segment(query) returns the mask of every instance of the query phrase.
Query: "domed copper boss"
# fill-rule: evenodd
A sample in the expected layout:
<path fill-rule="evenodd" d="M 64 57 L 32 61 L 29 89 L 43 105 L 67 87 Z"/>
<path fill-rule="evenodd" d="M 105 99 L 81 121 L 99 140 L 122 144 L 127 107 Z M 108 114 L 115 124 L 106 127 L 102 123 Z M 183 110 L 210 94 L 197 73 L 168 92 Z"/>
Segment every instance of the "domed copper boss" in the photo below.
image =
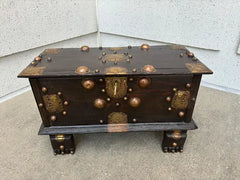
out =
<path fill-rule="evenodd" d="M 141 47 L 142 50 L 147 50 L 151 47 L 147 44 L 142 44 Z"/>
<path fill-rule="evenodd" d="M 90 51 L 89 50 L 89 47 L 87 46 L 82 46 L 81 49 L 81 51 L 86 52 Z"/>
<path fill-rule="evenodd" d="M 150 65 L 145 65 L 142 69 L 143 71 L 148 73 L 152 72 L 156 71 L 155 70 L 154 66 Z"/>
<path fill-rule="evenodd" d="M 76 69 L 76 73 L 80 74 L 84 74 L 88 72 L 89 71 L 88 67 L 84 66 L 80 66 Z"/>
<path fill-rule="evenodd" d="M 141 78 L 139 81 L 139 85 L 141 88 L 145 88 L 149 86 L 151 84 L 151 80 L 148 78 Z"/>
<path fill-rule="evenodd" d="M 132 97 L 134 98 L 131 98 L 129 102 L 130 106 L 134 107 L 138 107 L 140 105 L 141 101 L 141 99 L 137 97 Z"/>
<path fill-rule="evenodd" d="M 94 105 L 95 107 L 100 109 L 105 107 L 106 101 L 102 99 L 99 98 L 94 101 Z"/>
<path fill-rule="evenodd" d="M 95 84 L 94 83 L 92 80 L 86 80 L 82 82 L 82 86 L 86 89 L 89 90 L 93 88 Z"/>

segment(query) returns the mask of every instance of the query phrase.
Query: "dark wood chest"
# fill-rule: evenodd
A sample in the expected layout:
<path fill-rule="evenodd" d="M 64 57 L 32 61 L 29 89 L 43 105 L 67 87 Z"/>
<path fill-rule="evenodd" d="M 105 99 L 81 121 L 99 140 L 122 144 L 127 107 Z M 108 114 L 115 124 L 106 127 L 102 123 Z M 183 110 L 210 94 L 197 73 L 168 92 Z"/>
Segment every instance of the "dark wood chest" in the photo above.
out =
<path fill-rule="evenodd" d="M 89 48 L 87 45 L 80 48 L 48 49 L 43 52 L 37 57 L 20 73 L 18 77 L 28 77 L 42 118 L 42 125 L 38 134 L 45 135 L 50 135 L 50 137 L 55 154 L 73 153 L 75 149 L 73 138 L 73 134 L 86 133 L 115 132 L 142 131 L 164 131 L 164 137 L 162 146 L 164 152 L 182 152 L 186 136 L 187 130 L 192 130 L 198 128 L 192 119 L 194 107 L 202 74 L 209 74 L 213 73 L 190 52 L 186 48 L 177 45 L 167 46 L 151 46 L 144 44 L 140 47 Z"/>

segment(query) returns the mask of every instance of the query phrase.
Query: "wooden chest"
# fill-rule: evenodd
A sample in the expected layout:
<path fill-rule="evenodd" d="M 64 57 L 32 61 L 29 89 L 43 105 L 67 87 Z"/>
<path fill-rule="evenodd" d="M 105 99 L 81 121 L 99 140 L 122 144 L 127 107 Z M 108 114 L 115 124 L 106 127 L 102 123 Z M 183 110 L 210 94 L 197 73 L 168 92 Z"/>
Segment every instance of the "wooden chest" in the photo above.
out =
<path fill-rule="evenodd" d="M 42 118 L 42 125 L 39 131 L 39 135 L 49 135 L 55 154 L 74 153 L 75 148 L 72 134 L 87 133 L 114 132 L 143 131 L 164 131 L 164 135 L 162 146 L 164 152 L 182 152 L 187 133 L 187 130 L 192 130 L 198 128 L 192 119 L 193 111 L 197 96 L 202 74 L 210 74 L 213 72 L 197 59 L 192 52 L 181 46 L 176 45 L 168 46 L 150 46 L 146 44 L 138 47 L 89 48 L 87 45 L 80 48 L 60 49 L 48 49 L 43 52 L 37 57 L 20 73 L 18 77 L 28 77 Z"/>

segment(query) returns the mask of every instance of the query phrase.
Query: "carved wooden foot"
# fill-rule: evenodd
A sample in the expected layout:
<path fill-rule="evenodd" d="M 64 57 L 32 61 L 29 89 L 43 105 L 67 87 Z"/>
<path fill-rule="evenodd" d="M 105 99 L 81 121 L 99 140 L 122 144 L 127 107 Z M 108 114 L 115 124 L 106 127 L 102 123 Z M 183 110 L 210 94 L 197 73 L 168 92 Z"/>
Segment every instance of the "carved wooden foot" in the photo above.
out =
<path fill-rule="evenodd" d="M 74 138 L 72 134 L 59 134 L 57 135 L 50 135 L 50 140 L 53 148 L 54 154 L 55 155 L 60 154 L 64 155 L 62 154 L 70 154 L 68 153 L 74 154 L 75 149 Z"/>
<path fill-rule="evenodd" d="M 164 152 L 174 152 L 172 153 L 179 152 L 183 152 L 183 148 L 187 135 L 187 131 L 185 130 L 181 130 L 183 131 L 164 131 L 164 135 L 162 144 L 162 148 Z"/>

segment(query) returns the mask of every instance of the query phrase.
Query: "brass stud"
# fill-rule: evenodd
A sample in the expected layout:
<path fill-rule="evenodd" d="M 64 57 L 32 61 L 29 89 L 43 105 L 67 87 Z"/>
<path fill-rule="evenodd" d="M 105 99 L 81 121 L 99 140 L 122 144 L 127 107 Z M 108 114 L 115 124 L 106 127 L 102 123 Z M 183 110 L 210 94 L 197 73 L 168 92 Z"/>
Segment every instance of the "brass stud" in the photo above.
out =
<path fill-rule="evenodd" d="M 124 52 L 124 55 L 127 56 L 128 54 L 128 52 Z"/>
<path fill-rule="evenodd" d="M 138 107 L 140 105 L 141 101 L 141 99 L 137 97 L 132 97 L 134 98 L 131 98 L 129 102 L 130 106 L 134 107 Z"/>
<path fill-rule="evenodd" d="M 186 88 L 190 88 L 191 86 L 190 82 L 189 84 L 188 82 L 186 85 Z"/>
<path fill-rule="evenodd" d="M 40 104 L 38 105 L 40 108 L 44 106 L 43 105 L 42 103 L 38 103 Z"/>
<path fill-rule="evenodd" d="M 171 111 L 173 109 L 170 107 L 168 107 L 168 111 Z"/>
<path fill-rule="evenodd" d="M 100 90 L 103 92 L 105 92 L 105 89 Z"/>
<path fill-rule="evenodd" d="M 199 60 L 195 57 L 193 57 L 192 60 L 196 61 Z"/>
<path fill-rule="evenodd" d="M 49 62 L 53 59 L 50 57 L 48 57 L 47 60 Z"/>
<path fill-rule="evenodd" d="M 190 52 L 188 52 L 188 56 L 190 57 L 194 57 L 194 53 Z"/>
<path fill-rule="evenodd" d="M 89 51 L 89 47 L 87 46 L 82 46 L 81 49 L 82 52 L 88 52 Z"/>
<path fill-rule="evenodd" d="M 129 78 L 129 81 L 133 81 L 134 79 L 133 78 Z"/>
<path fill-rule="evenodd" d="M 195 101 L 196 101 L 196 98 L 194 97 L 190 100 Z"/>
<path fill-rule="evenodd" d="M 102 55 L 105 56 L 106 54 L 106 52 L 102 52 Z"/>
<path fill-rule="evenodd" d="M 70 154 L 74 154 L 74 151 L 72 150 L 71 149 Z"/>
<path fill-rule="evenodd" d="M 177 145 L 177 143 L 174 142 L 173 145 L 175 148 Z"/>
<path fill-rule="evenodd" d="M 126 101 L 128 98 L 125 96 L 123 99 Z"/>
<path fill-rule="evenodd" d="M 33 65 L 36 63 L 33 61 L 30 63 Z"/>
<path fill-rule="evenodd" d="M 63 151 L 61 151 L 61 154 L 64 155 L 66 153 Z"/>
<path fill-rule="evenodd" d="M 185 55 L 182 53 L 180 53 L 180 57 L 183 57 Z"/>
<path fill-rule="evenodd" d="M 128 55 L 129 59 L 130 58 L 134 57 L 132 55 Z"/>
<path fill-rule="evenodd" d="M 60 150 L 64 150 L 64 146 L 62 144 L 60 147 Z"/>
<path fill-rule="evenodd" d="M 84 66 L 80 66 L 76 69 L 76 73 L 80 74 L 84 74 L 88 72 L 89 71 L 88 67 Z"/>
<path fill-rule="evenodd" d="M 94 88 L 95 84 L 92 80 L 86 80 L 82 82 L 82 85 L 85 89 L 89 90 Z"/>
<path fill-rule="evenodd" d="M 66 113 L 68 112 L 64 111 L 62 113 L 64 116 L 68 114 Z"/>
<path fill-rule="evenodd" d="M 134 90 L 131 88 L 129 88 L 128 91 L 131 92 Z"/>
<path fill-rule="evenodd" d="M 96 68 L 95 73 L 99 73 L 99 69 L 97 69 Z"/>
<path fill-rule="evenodd" d="M 103 82 L 103 81 L 102 77 L 100 80 L 99 78 L 99 82 Z"/>
<path fill-rule="evenodd" d="M 109 98 L 105 99 L 109 102 L 112 100 Z"/>
<path fill-rule="evenodd" d="M 34 60 L 39 61 L 42 59 L 39 57 L 35 57 Z"/>
<path fill-rule="evenodd" d="M 150 65 L 145 65 L 142 69 L 143 71 L 148 73 L 152 72 L 156 71 L 155 70 L 154 66 Z"/>
<path fill-rule="evenodd" d="M 138 83 L 141 88 L 145 88 L 149 86 L 151 84 L 151 80 L 148 78 L 142 78 L 138 81 L 140 82 Z"/>
<path fill-rule="evenodd" d="M 62 92 L 58 91 L 60 92 L 57 92 L 57 95 L 60 96 L 62 95 Z"/>
<path fill-rule="evenodd" d="M 131 70 L 133 71 L 131 72 L 137 72 L 137 69 L 135 68 Z"/>
<path fill-rule="evenodd" d="M 184 115 L 184 113 L 185 112 L 181 111 L 178 113 L 179 117 L 183 117 Z"/>
<path fill-rule="evenodd" d="M 102 60 L 102 63 L 106 63 L 106 60 Z"/>
<path fill-rule="evenodd" d="M 98 59 L 101 60 L 102 58 L 102 56 L 99 56 Z"/>
<path fill-rule="evenodd" d="M 120 106 L 120 104 L 118 103 L 114 104 L 117 106 Z"/>
<path fill-rule="evenodd" d="M 142 50 L 147 50 L 151 47 L 147 44 L 142 44 L 141 47 Z"/>
<path fill-rule="evenodd" d="M 133 118 L 133 122 L 136 123 L 137 121 L 137 119 L 135 118 Z"/>
<path fill-rule="evenodd" d="M 177 91 L 177 88 L 173 88 L 173 91 Z"/>
<path fill-rule="evenodd" d="M 69 103 L 68 101 L 64 101 L 64 105 L 66 106 L 70 104 Z"/>
<path fill-rule="evenodd" d="M 94 105 L 95 107 L 100 109 L 105 107 L 106 102 L 105 101 L 105 100 L 99 98 L 94 101 Z"/>
<path fill-rule="evenodd" d="M 47 88 L 46 87 L 42 87 L 42 92 L 46 93 L 47 92 Z"/>
<path fill-rule="evenodd" d="M 102 124 L 103 122 L 103 120 L 98 121 Z"/>
<path fill-rule="evenodd" d="M 166 101 L 170 102 L 171 101 L 171 97 L 169 95 L 167 98 L 166 96 Z"/>
<path fill-rule="evenodd" d="M 53 114 L 50 118 L 51 121 L 55 121 L 56 120 L 56 116 L 54 115 Z"/>
<path fill-rule="evenodd" d="M 126 59 L 127 62 L 130 62 L 130 59 Z"/>
<path fill-rule="evenodd" d="M 130 45 L 129 44 L 128 49 L 131 49 L 133 47 Z"/>

